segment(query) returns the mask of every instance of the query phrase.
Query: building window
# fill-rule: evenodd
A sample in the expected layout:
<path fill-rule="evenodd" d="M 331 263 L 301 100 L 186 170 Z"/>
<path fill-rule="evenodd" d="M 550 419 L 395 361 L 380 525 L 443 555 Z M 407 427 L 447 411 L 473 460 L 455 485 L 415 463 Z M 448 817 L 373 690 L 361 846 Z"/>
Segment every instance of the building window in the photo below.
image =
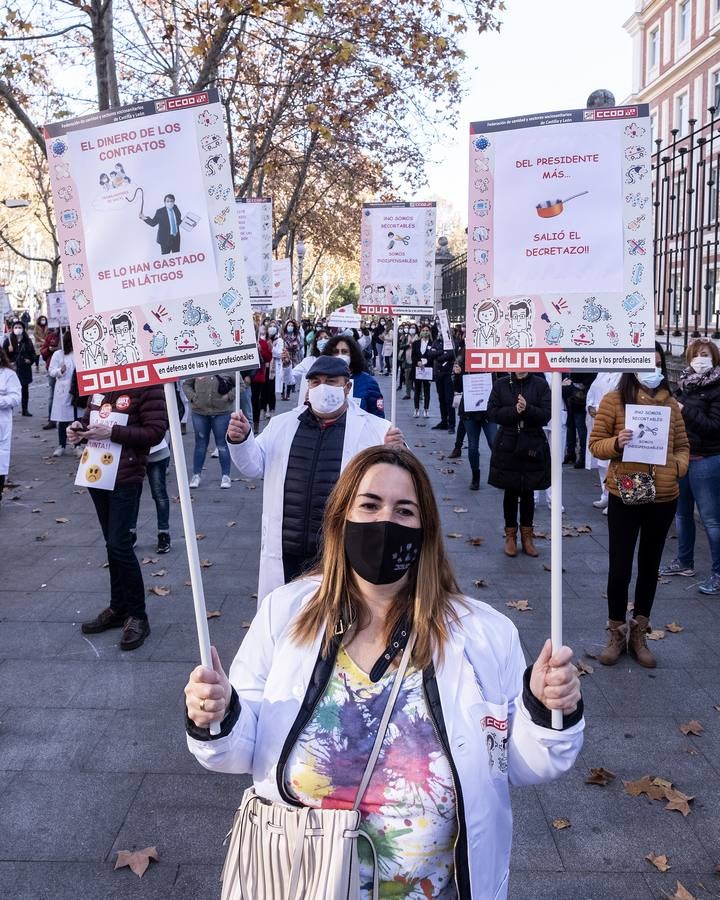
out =
<path fill-rule="evenodd" d="M 710 75 L 711 95 L 710 102 L 717 112 L 720 107 L 720 68 L 711 73 Z"/>
<path fill-rule="evenodd" d="M 659 27 L 655 27 L 649 34 L 648 41 L 648 72 L 657 69 L 659 62 Z"/>
<path fill-rule="evenodd" d="M 677 8 L 677 28 L 676 32 L 678 45 L 681 46 L 687 44 L 690 38 L 691 22 L 690 24 L 691 7 L 690 0 L 681 0 Z"/>
<path fill-rule="evenodd" d="M 678 129 L 678 137 L 684 137 L 688 132 L 688 93 L 684 92 L 676 96 L 675 101 L 675 120 L 674 127 Z"/>
<path fill-rule="evenodd" d="M 655 146 L 654 142 L 658 136 L 657 123 L 657 113 L 653 113 L 650 117 L 650 130 L 651 148 L 651 152 L 655 152 Z"/>

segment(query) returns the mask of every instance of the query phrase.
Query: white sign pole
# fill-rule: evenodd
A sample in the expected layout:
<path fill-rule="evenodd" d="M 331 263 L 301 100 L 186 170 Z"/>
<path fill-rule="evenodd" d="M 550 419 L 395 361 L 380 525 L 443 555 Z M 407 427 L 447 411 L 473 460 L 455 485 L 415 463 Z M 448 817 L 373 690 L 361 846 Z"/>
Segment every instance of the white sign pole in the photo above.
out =
<path fill-rule="evenodd" d="M 235 412 L 238 413 L 240 412 L 240 394 L 242 383 L 242 378 L 241 373 L 238 369 L 235 374 Z"/>
<path fill-rule="evenodd" d="M 193 512 L 179 416 L 175 394 L 174 382 L 164 382 L 164 388 L 173 456 L 175 466 L 188 562 L 192 589 L 195 615 L 200 651 L 201 663 L 204 667 L 213 669 L 207 615 Z M 215 722 L 210 725 L 210 733 L 215 735 L 220 733 L 220 723 Z"/>
<path fill-rule="evenodd" d="M 399 338 L 399 322 L 400 316 L 396 314 L 393 318 L 393 348 L 391 360 L 392 373 L 391 388 L 392 392 L 391 401 L 391 427 L 396 428 L 396 423 L 397 392 L 396 384 L 397 378 L 396 365 L 396 361 Z"/>
<path fill-rule="evenodd" d="M 563 404 L 562 391 L 562 372 L 552 372 L 551 381 L 552 402 L 551 423 L 551 489 L 552 493 L 551 506 L 551 639 L 553 654 L 563 646 L 563 596 L 562 573 L 563 554 L 562 537 L 562 464 L 563 458 L 561 413 Z M 552 710 L 552 729 L 563 730 L 563 715 L 561 710 Z M 584 446 L 580 452 L 586 452 Z"/>

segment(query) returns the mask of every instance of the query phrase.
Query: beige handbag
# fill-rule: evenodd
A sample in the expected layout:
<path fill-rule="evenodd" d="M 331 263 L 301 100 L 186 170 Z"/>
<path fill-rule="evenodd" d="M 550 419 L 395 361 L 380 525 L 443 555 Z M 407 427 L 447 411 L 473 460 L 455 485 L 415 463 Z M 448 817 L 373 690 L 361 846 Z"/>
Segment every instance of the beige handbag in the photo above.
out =
<path fill-rule="evenodd" d="M 411 654 L 414 639 L 411 635 L 405 648 L 352 809 L 338 810 L 288 807 L 259 797 L 253 788 L 247 788 L 234 818 L 229 847 L 221 877 L 222 887 L 221 900 L 358 900 L 360 891 L 357 841 L 362 838 L 370 845 L 374 865 L 372 900 L 378 900 L 379 880 L 376 851 L 371 839 L 360 828 L 360 804 L 370 781 Z"/>

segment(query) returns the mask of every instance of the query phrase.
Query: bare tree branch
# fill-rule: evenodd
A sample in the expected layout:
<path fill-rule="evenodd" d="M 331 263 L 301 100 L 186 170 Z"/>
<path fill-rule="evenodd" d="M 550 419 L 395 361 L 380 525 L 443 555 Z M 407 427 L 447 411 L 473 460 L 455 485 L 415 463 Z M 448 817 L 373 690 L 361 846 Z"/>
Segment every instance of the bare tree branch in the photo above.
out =
<path fill-rule="evenodd" d="M 37 35 L 33 34 L 14 37 L 4 37 L 0 39 L 0 42 L 8 42 L 42 40 L 59 36 L 79 28 L 83 28 L 91 30 L 87 24 L 82 22 L 78 22 L 58 31 L 47 33 Z"/>
<path fill-rule="evenodd" d="M 30 117 L 16 98 L 12 86 L 3 80 L 0 80 L 0 97 L 8 108 L 22 125 L 36 144 L 41 150 L 44 156 L 46 156 L 46 151 L 45 142 L 41 131 L 32 121 Z"/>

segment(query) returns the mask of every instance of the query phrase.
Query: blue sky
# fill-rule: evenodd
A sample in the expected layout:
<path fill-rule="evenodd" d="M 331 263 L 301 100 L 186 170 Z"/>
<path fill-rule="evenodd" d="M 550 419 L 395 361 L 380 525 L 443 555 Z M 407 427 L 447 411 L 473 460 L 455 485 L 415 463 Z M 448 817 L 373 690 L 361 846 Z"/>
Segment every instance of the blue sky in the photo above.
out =
<path fill-rule="evenodd" d="M 632 47 L 630 38 L 621 26 L 634 11 L 634 0 L 508 0 L 500 33 L 470 37 L 465 48 L 472 65 L 469 93 L 462 104 L 458 130 L 444 135 L 427 167 L 429 190 L 413 199 L 426 199 L 428 193 L 446 198 L 465 219 L 467 200 L 467 126 L 468 122 L 542 111 L 582 107 L 591 90 L 601 87 L 610 88 L 619 104 L 630 94 L 632 73 Z"/>

